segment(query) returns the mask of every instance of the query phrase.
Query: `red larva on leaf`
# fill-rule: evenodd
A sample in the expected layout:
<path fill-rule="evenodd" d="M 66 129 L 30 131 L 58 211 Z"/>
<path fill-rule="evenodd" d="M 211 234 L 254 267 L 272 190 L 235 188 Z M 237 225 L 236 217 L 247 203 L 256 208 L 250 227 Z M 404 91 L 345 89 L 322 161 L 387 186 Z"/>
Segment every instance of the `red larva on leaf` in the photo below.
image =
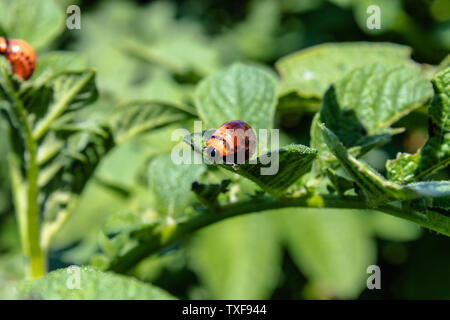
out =
<path fill-rule="evenodd" d="M 36 55 L 34 49 L 26 42 L 22 40 L 18 39 L 8 39 L 4 37 L 0 37 L 0 54 L 4 55 L 6 59 L 10 62 L 12 71 L 15 75 L 23 80 L 30 78 L 34 71 L 36 66 Z"/>
<path fill-rule="evenodd" d="M 212 158 L 217 157 L 228 158 L 227 156 L 231 155 L 234 164 L 240 164 L 244 161 L 248 161 L 255 151 L 256 137 L 252 128 L 245 122 L 236 120 L 227 122 L 220 126 L 206 143 L 207 152 Z M 239 157 L 239 153 L 244 156 Z"/>

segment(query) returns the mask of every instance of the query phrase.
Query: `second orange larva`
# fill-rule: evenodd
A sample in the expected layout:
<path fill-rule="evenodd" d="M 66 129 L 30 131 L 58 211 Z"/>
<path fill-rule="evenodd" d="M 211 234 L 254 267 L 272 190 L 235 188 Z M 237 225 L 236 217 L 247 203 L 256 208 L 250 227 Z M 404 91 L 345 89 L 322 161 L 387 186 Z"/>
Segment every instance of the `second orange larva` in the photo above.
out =
<path fill-rule="evenodd" d="M 242 121 L 234 120 L 235 121 L 230 121 L 223 124 L 217 129 L 206 143 L 206 150 L 208 155 L 213 158 L 224 158 L 228 163 L 230 161 L 235 164 L 240 164 L 248 160 L 254 154 L 256 143 L 256 137 L 252 128 L 246 123 Z"/>
<path fill-rule="evenodd" d="M 4 37 L 0 37 L 0 54 L 4 55 L 6 59 L 10 62 L 12 71 L 15 75 L 23 80 L 26 80 L 31 77 L 35 69 L 36 65 L 36 55 L 34 49 L 26 41 L 19 39 L 8 39 Z"/>

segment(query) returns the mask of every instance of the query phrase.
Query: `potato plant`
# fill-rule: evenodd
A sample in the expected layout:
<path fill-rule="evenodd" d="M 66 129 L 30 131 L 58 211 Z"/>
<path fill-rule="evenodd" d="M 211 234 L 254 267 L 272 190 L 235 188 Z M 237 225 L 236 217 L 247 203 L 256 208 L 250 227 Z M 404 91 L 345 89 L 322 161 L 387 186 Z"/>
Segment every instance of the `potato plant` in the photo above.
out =
<path fill-rule="evenodd" d="M 0 16 L 16 17 L 28 15 L 28 23 L 17 25 L 12 18 L 0 21 L 2 36 L 26 39 L 38 52 L 37 68 L 32 78 L 24 81 L 14 75 L 6 58 L 0 61 L 0 109 L 7 128 L 3 130 L 10 146 L 6 154 L 10 187 L 22 253 L 26 260 L 26 281 L 17 282 L 17 296 L 57 299 L 89 298 L 102 299 L 171 299 L 177 296 L 149 283 L 140 271 L 146 265 L 175 264 L 179 252 L 190 250 L 193 268 L 215 298 L 266 298 L 276 285 L 274 261 L 280 261 L 280 246 L 289 248 L 300 268 L 313 283 L 325 283 L 333 297 L 355 297 L 365 285 L 365 268 L 372 263 L 373 233 L 396 233 L 403 229 L 418 230 L 410 222 L 442 237 L 450 237 L 450 182 L 443 172 L 450 163 L 450 71 L 448 61 L 434 67 L 413 61 L 408 46 L 384 42 L 325 43 L 279 57 L 273 67 L 254 61 L 222 63 L 194 27 L 170 20 L 164 40 L 148 33 L 141 42 L 126 33 L 102 36 L 99 28 L 88 28 L 102 17 L 86 16 L 86 30 L 79 43 L 96 43 L 76 51 L 51 51 L 51 42 L 64 31 L 65 13 L 54 1 L 0 1 Z M 260 148 L 255 156 L 256 164 L 175 164 L 170 156 L 176 150 L 201 157 L 205 139 L 194 130 L 194 122 L 202 121 L 203 129 L 215 129 L 228 120 L 242 120 L 255 129 L 278 129 L 280 114 L 313 114 L 309 124 L 310 140 L 301 144 L 281 130 L 279 148 Z M 81 248 L 95 247 L 82 258 L 80 291 L 67 288 L 67 280 L 76 269 L 49 267 L 49 256 L 60 247 L 82 209 L 102 201 L 112 201 L 108 215 L 90 236 L 80 236 Z M 366 161 L 369 155 L 387 145 L 409 127 L 412 113 L 428 119 L 428 139 L 416 153 L 400 153 L 376 169 Z M 150 72 L 155 75 L 144 88 L 132 84 L 131 75 L 102 61 L 112 55 L 122 56 L 123 66 Z M 138 15 L 137 10 L 123 4 L 108 5 L 99 15 L 121 9 L 129 16 Z M 261 175 L 267 156 L 277 161 L 278 169 L 274 175 Z M 171 8 L 161 4 L 148 7 L 143 14 L 156 17 Z M 169 45 L 180 39 L 178 30 L 186 30 L 184 55 Z M 100 188 L 116 200 L 87 198 L 94 187 Z M 109 172 L 105 167 L 118 152 L 128 155 Z M 337 251 L 351 250 L 360 259 L 354 264 Z M 255 268 L 246 257 L 251 253 L 259 272 L 250 275 L 244 271 Z M 386 216 L 395 216 L 398 224 L 390 231 Z M 120 44 L 113 52 L 105 51 L 112 38 Z M 180 128 L 190 133 L 173 139 L 172 133 Z M 84 54 L 91 56 L 100 54 L 88 67 Z M 232 283 L 241 282 L 243 292 L 231 288 Z M 336 268 L 323 262 L 328 259 L 340 265 Z M 149 88 L 149 96 L 141 96 L 138 92 Z M 226 263 L 230 264 L 221 271 L 215 267 Z M 96 220 L 94 211 L 86 224 Z M 330 237 L 321 242 L 320 232 Z M 307 246 L 308 241 L 316 243 L 317 248 Z M 353 273 L 348 277 L 338 270 Z M 328 253 L 318 254 L 325 247 Z M 307 238 L 315 234 L 316 241 Z"/>

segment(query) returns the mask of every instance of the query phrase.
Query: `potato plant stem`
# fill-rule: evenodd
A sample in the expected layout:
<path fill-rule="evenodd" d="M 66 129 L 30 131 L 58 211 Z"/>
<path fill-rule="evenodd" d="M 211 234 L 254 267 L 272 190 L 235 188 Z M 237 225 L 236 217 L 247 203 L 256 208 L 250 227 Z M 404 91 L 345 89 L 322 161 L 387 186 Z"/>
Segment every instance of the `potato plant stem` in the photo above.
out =
<path fill-rule="evenodd" d="M 23 207 L 25 214 L 19 214 L 19 230 L 21 237 L 23 251 L 28 260 L 28 265 L 27 276 L 30 278 L 38 278 L 45 274 L 46 266 L 46 258 L 40 246 L 39 224 L 38 189 L 38 177 L 39 169 L 37 159 L 37 146 L 32 134 L 32 130 L 27 118 L 27 113 L 21 101 L 18 97 L 14 86 L 9 77 L 5 75 L 5 78 L 8 79 L 8 84 L 11 96 L 14 102 L 20 122 L 22 127 L 25 140 L 26 158 L 26 198 L 17 197 L 18 201 L 26 201 L 25 205 L 16 202 L 16 206 Z M 15 189 L 16 193 L 20 187 L 16 187 Z M 2 67 L 2 72 L 6 72 Z"/>
<path fill-rule="evenodd" d="M 241 201 L 221 207 L 217 210 L 207 208 L 203 211 L 185 221 L 181 221 L 175 224 L 171 224 L 159 226 L 150 226 L 142 228 L 133 234 L 141 241 L 135 247 L 124 254 L 115 258 L 110 264 L 108 269 L 113 271 L 122 273 L 126 272 L 133 267 L 140 261 L 146 257 L 180 240 L 199 229 L 214 223 L 228 218 L 245 214 L 291 207 L 308 208 L 327 208 L 356 209 L 377 210 L 398 217 L 412 221 L 422 226 L 450 236 L 450 231 L 432 223 L 428 219 L 426 215 L 414 211 L 410 211 L 390 205 L 382 205 L 375 208 L 371 207 L 356 196 L 350 196 L 343 198 L 327 195 L 316 195 L 312 197 L 308 195 L 303 197 L 276 199 L 265 197 Z"/>
<path fill-rule="evenodd" d="M 27 194 L 26 219 L 25 221 L 26 225 L 25 229 L 26 233 L 24 240 L 27 241 L 29 265 L 28 275 L 32 278 L 37 278 L 41 276 L 45 273 L 45 258 L 40 246 L 39 225 L 38 191 L 38 187 L 37 183 L 38 179 L 38 170 L 36 148 L 34 141 L 30 140 L 29 144 L 27 138 L 27 149 L 29 156 L 27 168 Z"/>

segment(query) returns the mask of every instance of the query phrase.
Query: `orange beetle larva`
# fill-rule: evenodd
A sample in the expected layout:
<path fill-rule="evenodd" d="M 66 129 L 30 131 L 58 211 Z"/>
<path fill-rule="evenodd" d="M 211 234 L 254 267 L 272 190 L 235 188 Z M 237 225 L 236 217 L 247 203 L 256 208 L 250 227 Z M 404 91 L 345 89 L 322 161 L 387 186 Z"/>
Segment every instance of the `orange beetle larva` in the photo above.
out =
<path fill-rule="evenodd" d="M 36 55 L 34 49 L 26 42 L 22 40 L 18 39 L 8 39 L 4 37 L 0 37 L 0 54 L 4 55 L 6 59 L 10 62 L 13 73 L 17 76 L 23 80 L 30 78 L 34 71 L 36 66 Z"/>
<path fill-rule="evenodd" d="M 208 155 L 213 158 L 222 158 L 226 159 L 226 162 L 230 162 L 234 164 L 241 164 L 248 160 L 253 154 L 255 150 L 256 138 L 254 131 L 246 122 L 236 120 L 227 122 L 220 126 L 206 143 L 206 150 Z"/>

